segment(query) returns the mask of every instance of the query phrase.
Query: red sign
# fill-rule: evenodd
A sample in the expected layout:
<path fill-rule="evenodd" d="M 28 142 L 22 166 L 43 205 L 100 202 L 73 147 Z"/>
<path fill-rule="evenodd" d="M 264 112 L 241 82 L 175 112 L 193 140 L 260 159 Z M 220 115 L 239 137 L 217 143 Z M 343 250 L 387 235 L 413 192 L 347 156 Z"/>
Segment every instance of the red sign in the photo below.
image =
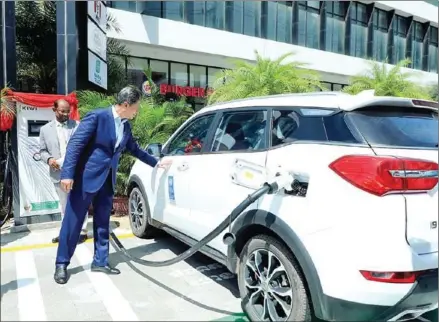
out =
<path fill-rule="evenodd" d="M 205 88 L 197 87 L 183 86 L 173 85 L 161 84 L 160 87 L 160 93 L 164 95 L 168 93 L 174 93 L 177 95 L 189 97 L 204 97 L 212 92 L 212 89 L 208 88 L 207 91 Z"/>

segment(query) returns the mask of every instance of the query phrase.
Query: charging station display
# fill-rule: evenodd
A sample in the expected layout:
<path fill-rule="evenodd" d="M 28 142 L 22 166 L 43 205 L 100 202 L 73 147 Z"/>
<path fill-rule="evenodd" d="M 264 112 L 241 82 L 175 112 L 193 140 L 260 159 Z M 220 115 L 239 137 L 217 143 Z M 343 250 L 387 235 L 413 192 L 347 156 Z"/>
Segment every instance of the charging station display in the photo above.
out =
<path fill-rule="evenodd" d="M 39 215 L 54 214 L 60 212 L 59 199 L 49 175 L 49 166 L 44 162 L 42 162 L 39 153 L 39 135 L 41 126 L 54 119 L 54 114 L 51 108 L 43 108 L 32 106 L 17 102 L 17 130 L 19 191 L 20 217 Z"/>

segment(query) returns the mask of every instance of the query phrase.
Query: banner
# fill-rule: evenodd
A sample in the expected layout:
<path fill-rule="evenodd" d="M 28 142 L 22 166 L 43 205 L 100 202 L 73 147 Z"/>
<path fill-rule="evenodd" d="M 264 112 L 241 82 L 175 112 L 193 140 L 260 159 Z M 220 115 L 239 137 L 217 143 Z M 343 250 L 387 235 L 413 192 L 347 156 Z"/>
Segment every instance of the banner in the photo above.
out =
<path fill-rule="evenodd" d="M 19 185 L 20 197 L 20 217 L 37 215 L 54 214 L 60 212 L 59 200 L 53 184 L 49 176 L 49 166 L 40 160 L 39 149 L 39 131 L 42 126 L 55 118 L 52 109 L 32 106 L 17 102 L 17 128 L 18 162 Z"/>

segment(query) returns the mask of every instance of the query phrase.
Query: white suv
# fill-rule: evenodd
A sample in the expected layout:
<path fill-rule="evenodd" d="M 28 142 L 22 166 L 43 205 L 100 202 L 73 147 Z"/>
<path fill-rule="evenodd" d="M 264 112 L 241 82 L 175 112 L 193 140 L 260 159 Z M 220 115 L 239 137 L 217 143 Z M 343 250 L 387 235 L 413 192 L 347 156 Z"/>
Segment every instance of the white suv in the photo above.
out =
<path fill-rule="evenodd" d="M 159 228 L 190 245 L 197 243 L 229 215 L 233 209 L 256 189 L 237 184 L 233 178 L 237 163 L 259 166 L 262 175 L 276 172 L 279 168 L 292 172 L 299 180 L 292 191 L 283 190 L 276 194 L 266 195 L 248 207 L 233 224 L 201 250 L 237 275 L 244 310 L 252 321 L 310 321 L 313 315 L 323 320 L 354 321 L 387 320 L 400 321 L 414 318 L 438 307 L 438 102 L 388 97 L 376 97 L 365 92 L 355 96 L 330 92 L 271 96 L 233 101 L 203 108 L 183 124 L 163 146 L 154 144 L 148 148 L 163 160 L 172 160 L 172 165 L 166 170 L 136 162 L 131 172 L 129 184 L 130 214 L 133 233 L 139 237 L 146 237 Z M 223 236 L 230 231 L 237 238 L 230 246 L 223 242 Z"/>

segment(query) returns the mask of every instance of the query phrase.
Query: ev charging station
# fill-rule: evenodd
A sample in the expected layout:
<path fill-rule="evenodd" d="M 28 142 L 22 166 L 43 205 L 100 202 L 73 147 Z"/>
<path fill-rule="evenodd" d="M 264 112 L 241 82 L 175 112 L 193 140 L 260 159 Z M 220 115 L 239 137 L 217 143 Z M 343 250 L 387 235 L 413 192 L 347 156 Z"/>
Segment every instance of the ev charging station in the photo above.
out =
<path fill-rule="evenodd" d="M 9 100 L 15 104 L 16 116 L 16 126 L 12 129 L 13 135 L 16 139 L 17 152 L 14 157 L 16 160 L 16 169 L 12 169 L 13 173 L 19 173 L 18 180 L 13 180 L 14 202 L 14 218 L 17 223 L 23 223 L 42 222 L 38 219 L 45 217 L 52 220 L 59 220 L 59 199 L 52 183 L 48 175 L 49 171 L 48 164 L 41 162 L 40 153 L 39 136 L 41 127 L 54 119 L 54 114 L 52 110 L 53 102 L 58 99 L 63 98 L 67 100 L 71 106 L 71 119 L 79 119 L 76 96 L 72 94 L 66 96 L 60 95 L 30 94 L 26 93 L 8 92 Z"/>

